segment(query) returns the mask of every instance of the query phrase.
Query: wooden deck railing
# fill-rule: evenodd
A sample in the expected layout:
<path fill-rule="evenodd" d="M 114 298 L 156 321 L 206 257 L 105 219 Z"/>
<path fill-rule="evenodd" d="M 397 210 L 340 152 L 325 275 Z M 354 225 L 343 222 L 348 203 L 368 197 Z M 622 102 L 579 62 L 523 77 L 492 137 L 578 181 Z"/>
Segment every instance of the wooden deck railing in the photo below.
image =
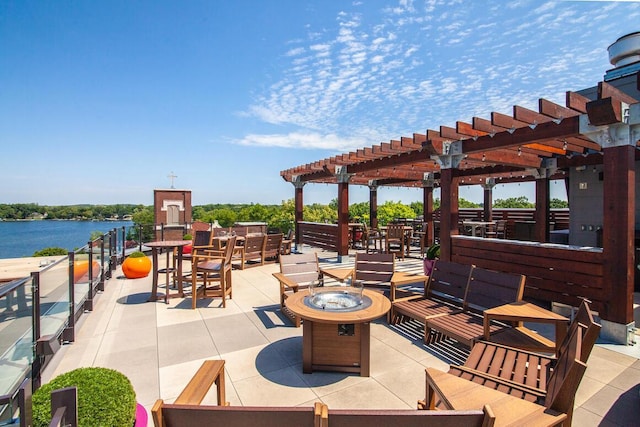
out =
<path fill-rule="evenodd" d="M 607 295 L 603 288 L 603 267 L 604 257 L 601 249 L 595 248 L 583 249 L 574 247 L 528 242 L 475 238 L 466 236 L 452 236 L 452 261 L 475 265 L 479 267 L 501 271 L 522 274 L 527 276 L 524 297 L 549 302 L 553 301 L 579 307 L 581 296 L 592 301 L 591 307 L 606 317 Z"/>
<path fill-rule="evenodd" d="M 301 238 L 300 243 L 314 247 L 318 247 L 330 251 L 337 251 L 338 231 L 338 226 L 335 224 L 329 224 L 310 222 L 298 222 L 298 231 Z"/>

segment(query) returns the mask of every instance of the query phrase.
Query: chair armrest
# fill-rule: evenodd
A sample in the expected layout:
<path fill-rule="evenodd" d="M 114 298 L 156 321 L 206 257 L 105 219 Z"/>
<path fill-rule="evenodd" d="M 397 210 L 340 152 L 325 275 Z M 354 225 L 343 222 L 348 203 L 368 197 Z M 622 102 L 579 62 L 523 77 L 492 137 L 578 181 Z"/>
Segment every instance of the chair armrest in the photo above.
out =
<path fill-rule="evenodd" d="M 230 404 L 226 402 L 225 391 L 224 360 L 205 360 L 201 366 L 180 394 L 175 400 L 174 404 L 192 405 L 199 405 L 202 401 L 215 381 L 217 388 L 218 406 L 227 406 Z"/>
<path fill-rule="evenodd" d="M 293 290 L 297 290 L 299 284 L 292 280 L 288 277 L 283 274 L 284 273 L 272 273 L 273 277 L 275 277 L 280 283 L 282 285 Z"/>
<path fill-rule="evenodd" d="M 423 290 L 422 294 L 415 293 L 416 296 L 422 296 L 426 295 L 426 289 L 428 278 L 428 276 L 412 274 L 401 272 L 394 272 L 390 282 L 390 299 L 392 302 L 397 300 L 396 295 L 397 288 L 400 286 L 416 283 L 423 282 Z"/>

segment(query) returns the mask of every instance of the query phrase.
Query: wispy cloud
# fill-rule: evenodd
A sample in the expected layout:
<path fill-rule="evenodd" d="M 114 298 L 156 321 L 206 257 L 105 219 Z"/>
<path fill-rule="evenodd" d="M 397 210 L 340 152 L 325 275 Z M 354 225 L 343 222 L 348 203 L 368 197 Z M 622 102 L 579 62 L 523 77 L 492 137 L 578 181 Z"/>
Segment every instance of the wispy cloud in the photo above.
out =
<path fill-rule="evenodd" d="M 341 151 L 373 144 L 478 116 L 487 117 L 493 111 L 509 113 L 513 104 L 534 108 L 539 96 L 561 103 L 564 92 L 591 86 L 601 79 L 607 67 L 606 47 L 618 37 L 637 28 L 633 20 L 640 15 L 640 3 L 607 3 L 518 0 L 511 2 L 472 2 L 431 0 L 427 1 L 401 0 L 375 11 L 370 5 L 356 3 L 336 14 L 336 27 L 319 30 L 309 23 L 307 40 L 297 39 L 283 48 L 284 71 L 268 89 L 257 98 L 247 113 L 267 124 L 284 126 L 288 131 L 269 135 L 247 135 L 239 144 L 337 150 Z"/>

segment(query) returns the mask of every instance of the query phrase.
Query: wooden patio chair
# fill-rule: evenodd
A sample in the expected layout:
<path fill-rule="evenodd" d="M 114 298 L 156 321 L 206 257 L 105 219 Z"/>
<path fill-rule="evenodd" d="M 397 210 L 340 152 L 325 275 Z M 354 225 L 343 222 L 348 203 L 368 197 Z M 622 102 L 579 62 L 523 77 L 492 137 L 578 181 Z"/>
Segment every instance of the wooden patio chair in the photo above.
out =
<path fill-rule="evenodd" d="M 231 261 L 235 243 L 236 237 L 232 236 L 227 241 L 226 245 L 222 251 L 216 250 L 209 248 L 194 248 L 192 259 L 192 268 L 191 272 L 192 280 L 192 309 L 195 309 L 197 304 L 197 297 L 207 298 L 210 296 L 221 296 L 223 308 L 226 308 L 226 302 L 227 296 L 232 299 L 232 268 Z M 218 285 L 210 286 L 210 282 L 218 282 Z M 200 281 L 202 282 L 202 287 L 197 287 Z"/>
<path fill-rule="evenodd" d="M 376 252 L 382 251 L 381 242 L 381 235 L 379 231 L 375 229 L 370 228 L 366 223 L 363 223 L 363 228 L 361 244 L 367 253 Z M 371 247 L 373 243 L 373 250 Z"/>
<path fill-rule="evenodd" d="M 294 239 L 294 230 L 292 229 L 291 228 L 283 238 L 281 248 L 281 254 L 287 255 L 292 253 L 292 247 Z"/>
<path fill-rule="evenodd" d="M 492 238 L 497 238 L 506 239 L 506 220 L 497 220 L 493 225 L 489 226 L 485 232 L 485 237 Z"/>
<path fill-rule="evenodd" d="M 463 366 L 451 366 L 449 373 L 533 401 L 546 394 L 552 382 L 551 377 L 558 363 L 571 346 L 576 333 L 580 334 L 581 345 L 577 356 L 580 362 L 586 363 L 598 337 L 601 326 L 595 322 L 587 301 L 583 300 L 558 351 L 558 357 L 522 350 L 498 343 L 482 341 L 475 344 Z M 533 392 L 523 391 L 523 387 L 534 389 Z M 504 338 L 502 333 L 495 337 Z M 567 415 L 571 418 L 571 410 Z"/>
<path fill-rule="evenodd" d="M 527 401 L 533 402 L 567 415 L 566 425 L 571 425 L 572 416 L 576 392 L 586 369 L 586 362 L 600 330 L 600 326 L 594 322 L 587 305 L 583 303 L 579 309 L 583 311 L 574 320 L 566 337 L 561 346 L 557 359 L 497 344 L 483 342 L 477 343 L 463 366 L 451 366 L 449 374 Z"/>
<path fill-rule="evenodd" d="M 263 263 L 268 260 L 273 260 L 278 261 L 281 251 L 283 237 L 283 233 L 277 233 L 275 234 L 267 234 L 264 245 L 263 254 Z"/>
<path fill-rule="evenodd" d="M 312 253 L 280 255 L 280 272 L 272 274 L 279 281 L 280 289 L 280 300 L 281 312 L 291 319 L 296 327 L 300 327 L 301 319 L 286 308 L 285 301 L 290 294 L 307 289 L 312 281 L 322 281 L 322 277 L 318 261 L 317 253 Z"/>
<path fill-rule="evenodd" d="M 424 323 L 427 317 L 453 313 L 463 309 L 464 299 L 469 282 L 472 270 L 475 266 L 440 260 L 437 260 L 430 275 L 423 292 L 401 298 L 396 298 L 392 289 L 392 305 L 390 317 L 392 323 L 397 323 L 406 317 L 414 319 Z"/>
<path fill-rule="evenodd" d="M 462 310 L 451 314 L 430 316 L 425 319 L 425 342 L 430 342 L 433 338 L 438 339 L 443 335 L 448 336 L 465 345 L 471 347 L 484 336 L 484 323 L 483 310 L 522 300 L 524 290 L 525 276 L 521 275 L 501 272 L 474 267 L 471 272 Z M 497 334 L 511 326 L 496 322 L 490 322 L 490 334 Z M 436 334 L 431 334 L 432 330 Z"/>
<path fill-rule="evenodd" d="M 264 265 L 264 252 L 267 236 L 259 234 L 253 234 L 245 236 L 244 245 L 236 248 L 236 253 L 234 256 L 234 260 L 240 259 L 240 264 L 239 268 L 243 270 L 245 267 L 247 262 L 256 260 L 260 263 L 257 265 Z"/>
<path fill-rule="evenodd" d="M 399 257 L 404 260 L 406 243 L 404 228 L 404 225 L 400 224 L 390 224 L 387 226 L 385 247 L 387 253 L 391 253 L 398 254 Z"/>

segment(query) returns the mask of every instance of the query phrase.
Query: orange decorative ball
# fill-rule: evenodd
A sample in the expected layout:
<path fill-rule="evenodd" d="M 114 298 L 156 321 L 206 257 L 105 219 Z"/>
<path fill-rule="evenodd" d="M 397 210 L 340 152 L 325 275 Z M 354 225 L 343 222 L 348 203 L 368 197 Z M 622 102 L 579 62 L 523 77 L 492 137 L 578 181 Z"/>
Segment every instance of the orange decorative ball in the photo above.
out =
<path fill-rule="evenodd" d="M 140 255 L 134 256 L 135 253 L 126 258 L 122 265 L 122 270 L 126 278 L 132 279 L 141 278 L 148 276 L 152 266 L 152 264 L 148 257 L 147 258 L 144 254 Z"/>
<path fill-rule="evenodd" d="M 88 274 L 89 260 L 84 259 L 74 261 L 74 283 L 87 282 L 89 279 Z M 100 272 L 100 265 L 97 261 L 93 261 L 93 268 L 92 272 L 95 279 Z"/>

